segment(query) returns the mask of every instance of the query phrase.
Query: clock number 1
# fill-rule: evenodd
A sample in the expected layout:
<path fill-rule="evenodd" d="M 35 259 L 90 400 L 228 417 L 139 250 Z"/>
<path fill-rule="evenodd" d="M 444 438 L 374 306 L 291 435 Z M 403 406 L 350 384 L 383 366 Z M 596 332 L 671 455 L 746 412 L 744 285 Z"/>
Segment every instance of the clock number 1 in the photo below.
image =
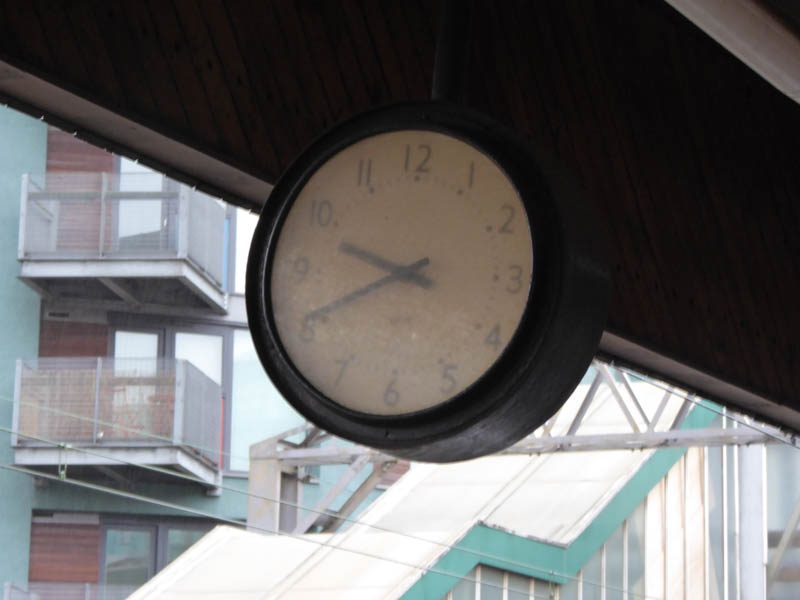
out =
<path fill-rule="evenodd" d="M 371 169 L 372 163 L 371 159 L 363 160 L 365 159 L 360 159 L 359 162 L 357 184 L 358 186 L 365 185 L 369 186 L 371 183 Z"/>
<path fill-rule="evenodd" d="M 430 171 L 428 163 L 432 153 L 431 146 L 427 144 L 419 144 L 417 148 L 423 159 L 412 169 L 412 154 L 410 145 L 406 145 L 404 167 L 404 169 L 407 173 L 410 169 L 417 173 L 426 173 Z M 417 153 L 414 154 L 415 163 L 418 157 Z"/>

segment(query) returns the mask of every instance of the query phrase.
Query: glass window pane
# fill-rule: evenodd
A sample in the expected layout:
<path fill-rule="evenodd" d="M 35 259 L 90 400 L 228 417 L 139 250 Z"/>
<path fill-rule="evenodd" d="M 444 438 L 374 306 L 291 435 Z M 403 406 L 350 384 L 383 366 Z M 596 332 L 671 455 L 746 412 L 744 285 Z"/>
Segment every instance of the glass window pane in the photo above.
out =
<path fill-rule="evenodd" d="M 628 538 L 627 542 L 628 546 L 627 560 L 628 564 L 628 587 L 630 600 L 636 600 L 645 596 L 645 504 L 641 503 L 628 519 L 627 534 Z"/>
<path fill-rule="evenodd" d="M 559 600 L 578 600 L 578 594 L 580 585 L 580 581 L 577 574 L 574 579 L 569 580 L 569 582 L 561 586 L 559 593 Z"/>
<path fill-rule="evenodd" d="M 245 282 L 246 266 L 250 245 L 256 224 L 259 216 L 242 209 L 237 209 L 236 220 L 235 263 L 235 274 L 234 293 L 244 293 L 245 289 Z"/>
<path fill-rule="evenodd" d="M 501 570 L 485 566 L 481 566 L 481 573 L 480 577 L 481 583 L 480 590 L 481 588 L 480 596 L 481 600 L 503 600 L 503 582 L 504 574 Z"/>
<path fill-rule="evenodd" d="M 602 584 L 602 548 L 591 557 L 582 570 L 582 600 L 601 600 Z"/>
<path fill-rule="evenodd" d="M 463 579 L 452 588 L 452 600 L 475 600 L 476 596 L 476 584 L 475 580 L 476 576 L 476 570 L 474 569 L 465 575 Z"/>
<path fill-rule="evenodd" d="M 257 356 L 249 331 L 245 330 L 235 330 L 234 337 L 233 380 L 231 410 L 231 448 L 230 469 L 235 470 L 247 470 L 249 463 L 249 446 L 254 443 L 300 424 L 303 420 L 282 397 L 266 375 Z"/>
<path fill-rule="evenodd" d="M 513 573 L 508 573 L 508 600 L 528 600 L 530 596 L 531 579 L 525 576 Z"/>
<path fill-rule="evenodd" d="M 106 584 L 113 585 L 140 585 L 147 581 L 153 572 L 153 531 L 124 528 L 106 530 L 105 543 L 104 579 Z"/>
<path fill-rule="evenodd" d="M 611 536 L 606 543 L 606 600 L 623 600 L 623 528 L 621 525 Z"/>
<path fill-rule="evenodd" d="M 176 334 L 175 341 L 175 358 L 187 360 L 216 383 L 221 386 L 222 366 L 222 337 L 217 335 L 186 333 L 181 332 Z"/>
<path fill-rule="evenodd" d="M 116 331 L 114 341 L 114 358 L 156 358 L 158 355 L 158 334 L 154 333 L 123 331 Z"/>
<path fill-rule="evenodd" d="M 169 528 L 167 535 L 167 564 L 171 562 L 202 537 L 203 537 L 208 530 L 193 528 L 189 529 Z"/>
<path fill-rule="evenodd" d="M 119 177 L 119 191 L 162 191 L 163 187 L 163 176 L 144 165 L 124 157 L 119 157 L 119 166 L 120 170 Z"/>

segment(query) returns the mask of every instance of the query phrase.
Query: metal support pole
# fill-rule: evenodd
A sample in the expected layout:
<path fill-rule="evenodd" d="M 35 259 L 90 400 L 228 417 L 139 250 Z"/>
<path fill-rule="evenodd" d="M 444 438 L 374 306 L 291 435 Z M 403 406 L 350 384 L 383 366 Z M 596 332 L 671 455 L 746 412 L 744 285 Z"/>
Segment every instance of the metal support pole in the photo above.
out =
<path fill-rule="evenodd" d="M 277 450 L 277 441 L 271 439 L 254 444 L 250 448 L 250 457 L 248 487 L 247 526 L 251 531 L 270 532 L 278 533 L 280 524 L 281 465 L 276 458 L 264 458 L 264 456 L 274 456 Z"/>
<path fill-rule="evenodd" d="M 765 484 L 763 467 L 765 450 L 763 444 L 739 447 L 739 467 L 740 481 L 747 483 L 739 487 L 740 498 L 739 505 L 740 536 L 739 540 L 740 564 L 739 568 L 740 578 L 740 598 L 766 598 L 766 534 L 764 524 L 764 496 L 763 489 Z"/>
<path fill-rule="evenodd" d="M 102 366 L 102 357 L 98 357 L 96 365 L 95 392 L 92 426 L 92 438 L 93 444 L 97 444 L 98 440 L 98 432 L 99 412 L 101 388 Z"/>
<path fill-rule="evenodd" d="M 437 100 L 445 100 L 455 102 L 463 101 L 471 35 L 471 24 L 472 0 L 443 0 L 440 16 L 439 31 L 436 48 L 432 86 L 432 99 Z"/>

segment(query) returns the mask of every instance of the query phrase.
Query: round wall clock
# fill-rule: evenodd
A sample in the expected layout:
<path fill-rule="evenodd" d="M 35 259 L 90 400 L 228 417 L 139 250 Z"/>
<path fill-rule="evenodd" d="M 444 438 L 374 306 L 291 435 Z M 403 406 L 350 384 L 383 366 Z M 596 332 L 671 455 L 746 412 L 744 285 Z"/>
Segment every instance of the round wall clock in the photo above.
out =
<path fill-rule="evenodd" d="M 501 450 L 535 429 L 560 408 L 591 362 L 605 321 L 610 285 L 597 223 L 575 187 L 525 142 L 481 115 L 450 104 L 430 102 L 390 106 L 364 113 L 337 126 L 313 143 L 281 177 L 265 206 L 254 235 L 248 264 L 246 297 L 251 333 L 264 368 L 288 401 L 309 420 L 336 435 L 407 458 L 441 462 L 466 459 Z"/>

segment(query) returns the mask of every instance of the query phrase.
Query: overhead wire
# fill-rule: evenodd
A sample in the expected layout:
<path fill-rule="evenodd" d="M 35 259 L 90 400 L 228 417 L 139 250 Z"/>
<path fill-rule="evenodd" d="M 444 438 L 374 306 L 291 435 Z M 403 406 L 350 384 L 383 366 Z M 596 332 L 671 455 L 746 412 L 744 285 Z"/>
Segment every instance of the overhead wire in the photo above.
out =
<path fill-rule="evenodd" d="M 349 547 L 340 546 L 323 540 L 313 539 L 309 535 L 296 534 L 245 524 L 238 520 L 164 500 L 79 480 L 64 476 L 54 475 L 15 465 L 0 463 L 0 469 L 58 482 L 138 501 L 228 524 L 240 528 L 246 528 L 268 534 L 291 538 L 333 550 L 337 550 L 364 557 L 383 561 L 414 569 L 424 574 L 431 573 L 451 578 L 457 581 L 465 581 L 502 590 L 504 586 L 465 576 L 434 567 L 425 566 Z M 596 587 L 623 592 L 620 588 L 605 586 L 601 583 L 585 582 L 580 577 L 520 564 L 528 570 L 569 581 L 573 580 Z M 493 558 L 512 565 L 517 564 L 504 558 L 472 552 L 480 557 Z M 463 552 L 470 552 L 469 549 L 441 544 L 452 550 L 456 549 Z M 649 597 L 639 596 L 644 599 Z"/>
<path fill-rule="evenodd" d="M 338 516 L 337 512 L 316 509 L 286 500 L 270 498 L 223 484 L 215 487 L 238 494 L 284 505 L 337 519 L 339 521 L 358 525 L 428 543 L 442 548 L 447 551 L 456 550 L 474 555 L 480 558 L 502 561 L 507 564 L 528 570 L 568 580 L 578 580 L 577 576 L 571 576 L 563 573 L 542 569 L 527 563 L 509 560 L 505 558 L 429 539 L 363 522 L 357 519 Z M 10 469 L 26 473 L 31 476 L 55 480 L 91 488 L 110 494 L 125 495 L 146 502 L 151 502 L 218 521 L 242 526 L 242 522 L 165 501 L 73 479 L 65 479 L 38 471 L 7 465 Z M 74 450 L 131 466 L 148 470 L 207 486 L 208 482 L 196 477 L 160 467 L 127 461 L 85 448 L 26 434 L 8 428 L 0 427 L 0 431 L 18 435 L 57 447 Z M 797 447 L 789 441 L 734 417 L 728 412 L 717 410 L 708 404 L 697 400 L 691 396 L 655 380 L 610 362 L 609 364 L 630 376 L 673 394 L 677 397 L 736 422 L 794 447 Z M 94 422 L 94 420 L 50 407 L 38 407 L 53 410 L 57 413 L 87 421 Z M 130 428 L 113 423 L 98 422 L 102 424 L 141 434 L 141 430 Z M 295 535 L 259 528 L 265 532 L 301 538 L 301 534 Z M 172 439 L 151 434 L 151 438 L 173 443 Z M 432 570 L 399 561 L 394 561 L 404 565 L 425 570 Z M 392 561 L 395 559 L 373 555 L 373 558 Z M 451 573 L 440 573 L 452 577 L 459 577 Z M 600 585 L 589 582 L 584 582 L 590 585 Z M 484 585 L 490 585 L 485 582 L 480 582 Z M 203 450 L 195 446 L 193 448 Z"/>

